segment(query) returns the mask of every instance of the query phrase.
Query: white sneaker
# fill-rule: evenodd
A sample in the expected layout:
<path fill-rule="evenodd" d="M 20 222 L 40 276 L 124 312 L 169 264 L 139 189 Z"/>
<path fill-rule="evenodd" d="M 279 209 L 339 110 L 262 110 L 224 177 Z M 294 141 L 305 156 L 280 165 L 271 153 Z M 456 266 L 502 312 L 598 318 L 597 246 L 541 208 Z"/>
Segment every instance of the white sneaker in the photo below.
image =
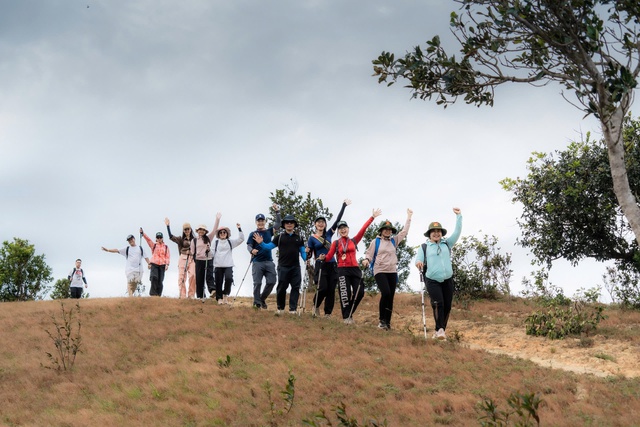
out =
<path fill-rule="evenodd" d="M 315 307 L 313 312 L 313 316 L 315 317 L 319 317 L 320 315 L 320 311 L 318 307 Z"/>
<path fill-rule="evenodd" d="M 218 302 L 219 306 L 220 305 L 224 304 L 223 300 L 221 299 L 219 299 Z"/>
<path fill-rule="evenodd" d="M 345 319 L 342 321 L 346 324 L 349 324 L 350 325 L 355 323 L 352 317 L 350 317 Z"/>
<path fill-rule="evenodd" d="M 447 340 L 445 332 L 443 328 L 440 328 L 437 332 L 437 339 L 440 340 Z"/>
<path fill-rule="evenodd" d="M 282 314 L 283 310 L 281 310 L 277 309 L 275 313 L 277 315 L 278 315 Z"/>
<path fill-rule="evenodd" d="M 432 338 L 433 340 L 434 338 L 434 340 L 438 338 L 438 334 L 437 331 L 433 333 Z"/>
<path fill-rule="evenodd" d="M 295 310 L 291 310 L 287 312 L 292 315 L 296 315 L 297 313 L 297 311 Z"/>

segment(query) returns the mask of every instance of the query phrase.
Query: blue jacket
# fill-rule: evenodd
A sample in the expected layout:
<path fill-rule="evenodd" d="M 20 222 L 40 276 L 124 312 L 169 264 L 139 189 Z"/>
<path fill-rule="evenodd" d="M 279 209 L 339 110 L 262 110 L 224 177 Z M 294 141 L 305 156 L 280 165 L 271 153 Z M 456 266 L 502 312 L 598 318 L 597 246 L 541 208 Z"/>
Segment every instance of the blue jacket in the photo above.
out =
<path fill-rule="evenodd" d="M 451 256 L 450 248 L 453 247 L 460 237 L 462 225 L 462 214 L 456 215 L 456 224 L 455 229 L 449 237 L 443 237 L 438 244 L 427 240 L 426 243 L 426 263 L 422 247 L 418 248 L 417 255 L 414 262 L 421 262 L 427 264 L 426 278 L 440 282 L 443 282 L 453 276 Z"/>

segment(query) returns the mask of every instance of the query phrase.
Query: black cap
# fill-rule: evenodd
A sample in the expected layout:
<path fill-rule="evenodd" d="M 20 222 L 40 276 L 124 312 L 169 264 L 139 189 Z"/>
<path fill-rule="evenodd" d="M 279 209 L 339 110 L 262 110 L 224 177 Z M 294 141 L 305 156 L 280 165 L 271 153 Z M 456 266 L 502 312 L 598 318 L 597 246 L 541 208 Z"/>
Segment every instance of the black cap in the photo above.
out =
<path fill-rule="evenodd" d="M 130 241 L 128 240 L 133 239 L 135 238 L 134 236 L 130 234 L 130 235 L 127 236 L 126 241 Z"/>
<path fill-rule="evenodd" d="M 156 238 L 163 238 L 163 233 L 161 232 L 157 232 L 156 234 Z"/>

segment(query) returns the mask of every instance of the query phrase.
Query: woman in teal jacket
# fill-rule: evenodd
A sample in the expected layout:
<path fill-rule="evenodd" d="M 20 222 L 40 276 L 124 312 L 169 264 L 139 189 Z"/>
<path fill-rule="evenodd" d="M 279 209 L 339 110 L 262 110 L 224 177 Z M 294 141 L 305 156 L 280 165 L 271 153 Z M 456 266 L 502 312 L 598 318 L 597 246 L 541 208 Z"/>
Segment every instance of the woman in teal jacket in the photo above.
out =
<path fill-rule="evenodd" d="M 432 222 L 424 234 L 427 238 L 426 242 L 418 251 L 415 264 L 425 277 L 426 288 L 430 298 L 435 322 L 435 331 L 433 338 L 446 340 L 446 329 L 452 305 L 454 288 L 451 255 L 451 249 L 459 239 L 461 233 L 462 223 L 461 209 L 453 207 L 453 211 L 456 215 L 456 228 L 449 238 L 444 238 L 448 231 L 443 228 L 439 222 Z"/>

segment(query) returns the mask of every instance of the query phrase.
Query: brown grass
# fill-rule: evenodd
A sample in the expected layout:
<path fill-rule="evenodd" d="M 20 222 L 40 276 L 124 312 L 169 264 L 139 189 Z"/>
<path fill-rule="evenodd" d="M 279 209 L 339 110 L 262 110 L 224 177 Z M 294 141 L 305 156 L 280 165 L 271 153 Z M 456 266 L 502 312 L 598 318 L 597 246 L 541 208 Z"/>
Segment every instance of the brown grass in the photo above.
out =
<path fill-rule="evenodd" d="M 394 426 L 435 425 L 478 425 L 477 403 L 487 396 L 506 409 L 506 398 L 513 392 L 537 392 L 546 401 L 540 412 L 543 425 L 565 426 L 586 425 L 611 426 L 631 425 L 640 418 L 640 380 L 618 377 L 598 378 L 539 367 L 528 361 L 471 350 L 453 342 L 424 341 L 419 296 L 398 294 L 393 332 L 375 329 L 377 297 L 367 296 L 355 318 L 358 324 L 350 327 L 335 319 L 274 315 L 273 311 L 254 311 L 245 300 L 232 307 L 170 298 L 97 299 L 81 300 L 83 350 L 71 372 L 52 371 L 46 353 L 56 349 L 44 330 L 52 328 L 51 316 L 60 313 L 60 301 L 2 303 L 0 348 L 0 424 L 25 426 L 148 425 L 179 426 L 232 426 L 297 425 L 322 409 L 333 415 L 333 407 L 344 401 L 348 414 L 360 420 L 374 416 Z M 468 312 L 457 311 L 452 315 L 501 322 L 520 316 L 526 310 L 520 301 L 496 303 L 475 303 Z M 290 413 L 271 415 L 265 385 L 269 382 L 277 411 L 284 407 L 282 395 L 290 371 L 295 377 L 295 401 Z M 602 325 L 637 340 L 639 334 L 626 326 L 640 320 L 636 312 L 620 312 Z M 73 307 L 72 301 L 65 301 L 65 308 Z M 229 366 L 224 366 L 228 354 Z"/>

